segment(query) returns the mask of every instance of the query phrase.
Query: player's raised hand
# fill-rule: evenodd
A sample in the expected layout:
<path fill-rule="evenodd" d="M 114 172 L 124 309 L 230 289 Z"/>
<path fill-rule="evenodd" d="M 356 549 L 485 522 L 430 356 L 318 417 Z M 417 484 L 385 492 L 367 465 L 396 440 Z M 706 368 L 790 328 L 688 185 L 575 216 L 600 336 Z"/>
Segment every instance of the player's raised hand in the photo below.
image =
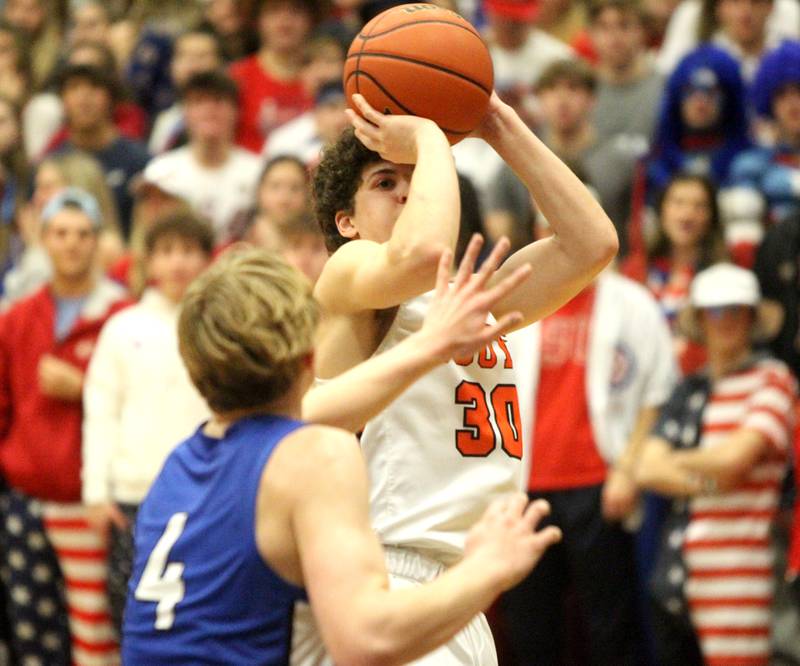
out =
<path fill-rule="evenodd" d="M 521 492 L 494 501 L 470 531 L 466 539 L 465 558 L 472 558 L 480 563 L 481 570 L 494 575 L 499 589 L 503 591 L 508 590 L 527 576 L 550 546 L 560 541 L 562 534 L 559 528 L 552 525 L 536 530 L 542 519 L 550 513 L 550 505 L 543 499 L 529 503 L 526 495 Z"/>
<path fill-rule="evenodd" d="M 442 360 L 471 356 L 521 322 L 522 315 L 517 312 L 508 313 L 492 324 L 487 323 L 493 306 L 529 276 L 531 269 L 529 265 L 522 266 L 492 288 L 487 287 L 488 282 L 510 249 L 510 242 L 502 237 L 478 271 L 474 271 L 476 261 L 483 243 L 482 237 L 476 233 L 471 239 L 454 279 L 450 285 L 452 253 L 448 250 L 443 253 L 439 263 L 435 294 L 423 326 L 423 332 L 428 332 L 437 348 L 441 348 Z"/>
<path fill-rule="evenodd" d="M 510 112 L 511 108 L 501 100 L 496 91 L 493 90 L 486 113 L 481 121 L 478 125 L 469 135 L 468 137 L 485 139 L 488 143 L 501 132 L 501 118 L 502 114 Z"/>
<path fill-rule="evenodd" d="M 359 94 L 355 94 L 352 98 L 361 115 L 348 108 L 346 112 L 358 139 L 368 148 L 380 154 L 383 159 L 399 164 L 413 164 L 417 162 L 418 148 L 423 138 L 427 135 L 428 141 L 432 134 L 438 133 L 446 143 L 444 135 L 435 123 L 429 119 L 408 115 L 387 115 L 376 110 Z"/>

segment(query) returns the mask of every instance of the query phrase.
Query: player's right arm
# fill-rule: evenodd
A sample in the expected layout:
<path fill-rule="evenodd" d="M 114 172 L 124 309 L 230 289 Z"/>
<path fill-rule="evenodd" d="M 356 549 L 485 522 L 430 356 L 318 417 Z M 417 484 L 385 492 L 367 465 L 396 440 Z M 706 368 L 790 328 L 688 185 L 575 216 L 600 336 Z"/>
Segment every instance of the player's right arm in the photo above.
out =
<path fill-rule="evenodd" d="M 544 501 L 527 506 L 527 499 L 521 493 L 493 504 L 469 535 L 466 558 L 434 581 L 418 588 L 390 591 L 382 550 L 369 522 L 367 474 L 356 439 L 342 431 L 313 425 L 288 436 L 273 454 L 263 476 L 259 497 L 259 509 L 257 531 L 261 530 L 262 555 L 279 574 L 306 587 L 326 647 L 336 663 L 388 666 L 407 662 L 424 655 L 450 639 L 499 594 L 525 577 L 549 545 L 561 538 L 555 526 L 536 532 L 536 525 L 549 509 Z"/>
<path fill-rule="evenodd" d="M 379 153 L 382 158 L 397 165 L 415 165 L 404 207 L 393 227 L 388 241 L 382 243 L 361 239 L 352 240 L 339 248 L 329 260 L 316 287 L 315 294 L 329 313 L 342 314 L 390 308 L 433 288 L 439 259 L 443 250 L 455 248 L 459 230 L 460 206 L 458 183 L 453 157 L 446 137 L 433 121 L 417 117 L 384 115 L 371 108 L 360 94 L 353 98 L 364 117 L 349 112 L 358 139 L 369 149 Z M 391 173 L 377 173 L 364 183 L 365 187 L 386 187 L 385 180 L 394 178 Z"/>

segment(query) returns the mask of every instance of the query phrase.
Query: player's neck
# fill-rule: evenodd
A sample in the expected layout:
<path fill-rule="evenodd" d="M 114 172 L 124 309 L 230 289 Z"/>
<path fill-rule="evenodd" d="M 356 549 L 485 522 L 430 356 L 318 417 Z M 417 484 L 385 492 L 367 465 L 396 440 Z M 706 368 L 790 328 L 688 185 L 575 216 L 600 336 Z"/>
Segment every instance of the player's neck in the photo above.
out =
<path fill-rule="evenodd" d="M 204 435 L 215 438 L 222 438 L 230 427 L 235 423 L 243 419 L 259 415 L 280 417 L 299 420 L 302 414 L 302 404 L 298 393 L 291 389 L 286 394 L 274 400 L 255 407 L 223 412 L 215 412 L 204 428 Z"/>

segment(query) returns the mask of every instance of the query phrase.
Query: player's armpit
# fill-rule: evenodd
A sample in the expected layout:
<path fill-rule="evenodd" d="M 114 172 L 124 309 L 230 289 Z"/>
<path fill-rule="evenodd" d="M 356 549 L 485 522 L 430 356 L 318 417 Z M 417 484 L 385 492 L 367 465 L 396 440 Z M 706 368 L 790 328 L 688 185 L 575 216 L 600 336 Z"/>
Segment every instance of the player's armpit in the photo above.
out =
<path fill-rule="evenodd" d="M 340 247 L 330 258 L 315 288 L 315 296 L 327 311 L 333 314 L 345 314 L 390 308 L 432 289 L 435 283 L 438 262 L 444 247 L 439 245 L 415 246 L 401 253 L 391 251 L 390 244 L 361 240 L 353 240 Z"/>

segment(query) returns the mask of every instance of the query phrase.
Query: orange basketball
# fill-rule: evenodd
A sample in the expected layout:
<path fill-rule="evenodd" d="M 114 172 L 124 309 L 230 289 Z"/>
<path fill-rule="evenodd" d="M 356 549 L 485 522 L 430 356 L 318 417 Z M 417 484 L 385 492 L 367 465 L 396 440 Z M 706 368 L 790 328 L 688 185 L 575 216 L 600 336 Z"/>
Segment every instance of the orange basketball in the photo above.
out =
<path fill-rule="evenodd" d="M 354 93 L 361 93 L 374 108 L 384 113 L 416 115 L 434 120 L 445 133 L 451 144 L 457 143 L 476 127 L 486 113 L 493 85 L 493 68 L 488 50 L 479 34 L 471 24 L 454 12 L 429 4 L 405 4 L 386 10 L 367 23 L 350 45 L 344 71 L 344 86 L 349 105 Z"/>

